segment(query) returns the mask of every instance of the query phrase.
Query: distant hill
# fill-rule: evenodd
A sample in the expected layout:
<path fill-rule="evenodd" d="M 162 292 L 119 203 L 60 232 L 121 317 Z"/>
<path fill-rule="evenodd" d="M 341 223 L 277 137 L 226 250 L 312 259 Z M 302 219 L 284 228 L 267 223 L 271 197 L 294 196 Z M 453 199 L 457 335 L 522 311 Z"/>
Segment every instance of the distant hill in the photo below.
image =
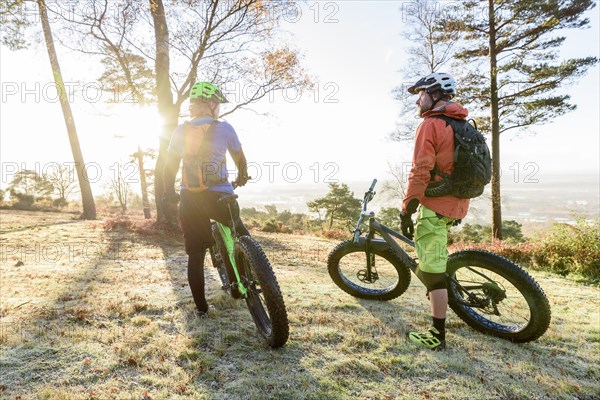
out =
<path fill-rule="evenodd" d="M 514 175 L 504 174 L 502 182 L 503 219 L 516 220 L 523 224 L 544 224 L 554 222 L 574 222 L 574 215 L 583 215 L 591 219 L 597 219 L 600 205 L 600 183 L 599 174 L 589 173 L 571 174 L 523 174 L 516 183 Z M 294 212 L 309 212 L 305 203 L 323 195 L 328 191 L 328 183 L 275 183 L 271 184 L 259 182 L 247 186 L 239 190 L 241 207 L 259 207 L 269 204 L 275 204 L 279 210 L 287 209 Z M 490 188 L 485 194 L 472 202 L 472 211 L 466 220 L 468 222 L 489 222 L 491 218 Z M 371 205 L 374 212 L 382 207 L 399 206 L 400 200 L 392 200 L 380 192 Z M 349 182 L 339 181 L 349 185 L 357 198 L 361 198 L 370 185 L 370 181 L 361 181 Z M 378 190 L 382 187 L 384 176 L 379 177 Z"/>

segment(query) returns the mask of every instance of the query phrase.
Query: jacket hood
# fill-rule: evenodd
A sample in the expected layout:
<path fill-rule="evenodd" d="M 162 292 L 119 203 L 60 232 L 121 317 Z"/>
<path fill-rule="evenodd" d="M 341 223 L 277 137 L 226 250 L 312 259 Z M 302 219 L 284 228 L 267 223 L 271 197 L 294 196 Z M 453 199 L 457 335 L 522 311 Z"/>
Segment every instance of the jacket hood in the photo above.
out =
<path fill-rule="evenodd" d="M 468 110 L 459 103 L 455 103 L 449 102 L 438 107 L 423 114 L 423 119 L 433 115 L 445 115 L 451 118 L 462 120 L 466 119 L 468 115 Z"/>

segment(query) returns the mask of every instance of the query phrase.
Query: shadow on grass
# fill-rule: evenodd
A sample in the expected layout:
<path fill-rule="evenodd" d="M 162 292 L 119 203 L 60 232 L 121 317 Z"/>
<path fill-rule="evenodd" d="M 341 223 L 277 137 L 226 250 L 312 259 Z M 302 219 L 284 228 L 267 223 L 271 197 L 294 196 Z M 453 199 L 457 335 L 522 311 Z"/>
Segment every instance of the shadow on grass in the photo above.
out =
<path fill-rule="evenodd" d="M 97 282 L 105 278 L 105 269 L 109 261 L 104 257 L 112 250 L 110 245 L 100 248 L 100 252 L 87 257 L 77 256 L 77 245 L 98 242 L 95 232 L 84 236 L 86 241 L 80 242 L 82 238 L 80 229 L 75 229 L 71 240 L 63 236 L 62 241 L 56 242 L 56 236 L 50 235 L 54 240 L 49 246 L 56 248 L 58 244 L 71 249 L 71 253 L 61 255 L 72 261 L 72 267 L 79 270 L 72 274 L 60 270 L 60 265 L 45 262 L 44 254 L 35 254 L 34 259 L 41 259 L 42 263 L 34 269 L 28 264 L 27 280 L 19 282 L 25 286 L 16 292 L 28 291 L 23 296 L 39 297 L 41 292 L 41 301 L 23 303 L 29 306 L 22 309 L 16 307 L 8 311 L 9 322 L 0 320 L 0 345 L 2 349 L 0 360 L 0 392 L 14 393 L 17 397 L 25 393 L 29 395 L 48 382 L 77 384 L 83 382 L 80 371 L 83 360 L 91 354 L 87 349 L 88 330 L 98 325 L 98 317 L 94 304 L 94 292 Z M 25 227 L 21 229 L 10 230 L 11 234 L 38 227 L 47 228 L 57 225 L 87 223 L 77 220 Z M 35 243 L 36 237 L 30 235 L 27 239 Z"/>
<path fill-rule="evenodd" d="M 207 388 L 211 398 L 229 398 L 252 399 L 258 398 L 295 399 L 325 398 L 330 399 L 347 398 L 336 387 L 335 383 L 325 381 L 310 373 L 303 363 L 311 352 L 294 333 L 294 326 L 290 325 L 290 339 L 282 349 L 272 349 L 268 347 L 256 328 L 244 300 L 232 298 L 221 290 L 221 283 L 208 253 L 205 257 L 205 282 L 207 301 L 216 307 L 206 317 L 200 318 L 194 316 L 195 305 L 187 281 L 187 259 L 181 238 L 170 235 L 167 239 L 149 236 L 138 238 L 144 246 L 158 246 L 161 250 L 170 282 L 177 299 L 176 307 L 180 309 L 186 335 L 190 338 L 190 343 L 180 356 L 180 365 L 193 377 L 193 385 L 197 388 Z M 261 236 L 259 240 L 268 254 L 271 249 L 292 251 L 293 249 Z M 293 310 L 288 308 L 290 320 L 294 319 Z"/>
<path fill-rule="evenodd" d="M 36 225 L 27 226 L 14 229 L 2 230 L 0 230 L 0 235 L 4 235 L 10 233 L 20 232 L 30 230 L 36 228 L 40 228 L 53 226 L 58 225 L 71 224 L 81 222 L 81 220 L 75 219 L 72 220 L 59 222 L 51 223 Z"/>
<path fill-rule="evenodd" d="M 559 398 L 571 397 L 575 398 L 596 399 L 600 396 L 590 394 L 599 388 L 597 381 L 597 373 L 592 372 L 590 361 L 576 354 L 567 354 L 557 351 L 558 341 L 554 338 L 543 337 L 531 343 L 515 343 L 476 331 L 461 320 L 449 308 L 446 326 L 447 350 L 442 352 L 434 352 L 418 347 L 407 339 L 408 332 L 414 330 L 422 332 L 432 325 L 428 301 L 414 301 L 416 296 L 422 296 L 425 290 L 420 284 L 417 288 L 413 283 L 400 298 L 390 302 L 361 299 L 356 299 L 363 309 L 401 336 L 398 346 L 390 352 L 390 356 L 411 354 L 415 361 L 424 355 L 433 361 L 432 366 L 414 376 L 432 376 L 424 379 L 424 386 L 437 379 L 450 377 L 453 381 L 476 382 L 489 386 L 488 398 L 531 398 L 532 395 Z M 589 364 L 586 373 L 582 375 L 581 371 L 586 369 L 585 364 Z M 561 358 L 561 362 L 556 362 L 557 355 Z M 565 345 L 563 337 L 559 346 Z"/>
<path fill-rule="evenodd" d="M 572 336 L 555 330 L 552 336 L 531 344 L 518 345 L 477 333 L 453 316 L 449 325 L 450 349 L 442 354 L 421 351 L 404 340 L 386 341 L 389 335 L 400 335 L 412 327 L 427 327 L 428 310 L 423 287 L 416 283 L 400 299 L 383 303 L 356 299 L 331 292 L 326 270 L 314 275 L 319 292 L 299 284 L 283 296 L 289 300 L 290 340 L 283 349 L 268 349 L 258 334 L 244 303 L 224 296 L 207 256 L 205 270 L 208 299 L 217 308 L 204 319 L 193 318 L 194 305 L 187 283 L 187 260 L 181 239 L 170 236 L 146 236 L 124 231 L 114 231 L 86 236 L 88 241 L 101 243 L 106 253 L 97 259 L 76 262 L 78 270 L 61 280 L 50 274 L 44 278 L 58 289 L 47 294 L 52 299 L 42 311 L 22 316 L 29 327 L 23 337 L 3 336 L 0 364 L 0 397 L 24 394 L 52 399 L 73 398 L 84 392 L 83 398 L 153 398 L 322 399 L 371 398 L 422 398 L 426 389 L 433 399 L 444 395 L 449 398 L 569 398 L 564 394 L 593 399 L 598 388 L 598 377 L 593 360 L 585 360 Z"/>

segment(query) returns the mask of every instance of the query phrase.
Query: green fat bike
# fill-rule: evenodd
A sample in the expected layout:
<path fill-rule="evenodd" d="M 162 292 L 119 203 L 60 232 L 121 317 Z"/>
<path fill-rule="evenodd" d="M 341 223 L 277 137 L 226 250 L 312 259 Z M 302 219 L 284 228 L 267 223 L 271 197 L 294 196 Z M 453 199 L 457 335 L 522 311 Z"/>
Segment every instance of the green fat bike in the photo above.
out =
<path fill-rule="evenodd" d="M 513 262 L 499 255 L 487 251 L 470 249 L 450 254 L 447 265 L 446 280 L 450 308 L 468 325 L 481 332 L 516 342 L 527 342 L 537 339 L 547 331 L 551 318 L 551 309 L 547 298 L 540 286 L 526 271 Z M 407 253 L 394 238 L 414 247 L 414 242 L 382 224 L 375 217 L 373 212 L 367 213 L 367 205 L 375 194 L 376 179 L 364 196 L 362 211 L 352 239 L 342 242 L 330 252 L 328 259 L 328 271 L 335 284 L 347 293 L 359 298 L 379 300 L 391 300 L 403 294 L 410 284 L 411 272 L 417 273 L 418 261 Z M 361 222 L 368 216 L 368 233 L 362 236 Z"/>
<path fill-rule="evenodd" d="M 282 294 L 274 272 L 267 257 L 258 242 L 249 235 L 239 235 L 236 229 L 236 219 L 232 210 L 232 205 L 238 196 L 234 194 L 226 194 L 220 198 L 219 202 L 227 205 L 231 222 L 227 225 L 214 221 L 210 223 L 215 244 L 209 249 L 213 265 L 217 270 L 224 291 L 236 299 L 244 299 L 259 333 L 263 336 L 269 346 L 277 349 L 286 343 L 289 335 L 289 326 L 287 314 Z"/>

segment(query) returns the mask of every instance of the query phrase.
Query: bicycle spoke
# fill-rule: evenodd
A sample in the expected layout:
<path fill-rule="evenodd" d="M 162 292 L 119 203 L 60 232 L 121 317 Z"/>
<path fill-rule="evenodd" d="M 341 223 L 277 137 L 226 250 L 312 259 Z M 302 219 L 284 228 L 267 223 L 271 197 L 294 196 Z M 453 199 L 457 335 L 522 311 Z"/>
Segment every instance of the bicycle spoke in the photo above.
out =
<path fill-rule="evenodd" d="M 520 329 L 528 324 L 531 318 L 529 311 L 529 307 L 526 300 L 522 295 L 511 283 L 501 276 L 481 268 L 471 267 L 458 269 L 455 278 L 460 286 L 456 288 L 462 295 L 461 297 L 472 307 L 483 311 L 486 318 L 492 323 L 516 329 Z M 499 300 L 495 300 L 494 295 L 501 295 L 506 297 Z M 486 290 L 486 284 L 490 286 L 490 282 L 494 284 L 488 288 L 494 288 Z M 503 293 L 498 292 L 494 285 Z"/>
<path fill-rule="evenodd" d="M 370 278 L 368 275 L 367 266 L 367 256 L 363 251 L 346 255 L 340 262 L 339 268 L 342 275 L 351 282 L 357 285 L 383 290 L 395 287 L 398 282 L 398 274 L 394 266 L 388 261 L 381 257 L 371 254 L 372 265 Z"/>

